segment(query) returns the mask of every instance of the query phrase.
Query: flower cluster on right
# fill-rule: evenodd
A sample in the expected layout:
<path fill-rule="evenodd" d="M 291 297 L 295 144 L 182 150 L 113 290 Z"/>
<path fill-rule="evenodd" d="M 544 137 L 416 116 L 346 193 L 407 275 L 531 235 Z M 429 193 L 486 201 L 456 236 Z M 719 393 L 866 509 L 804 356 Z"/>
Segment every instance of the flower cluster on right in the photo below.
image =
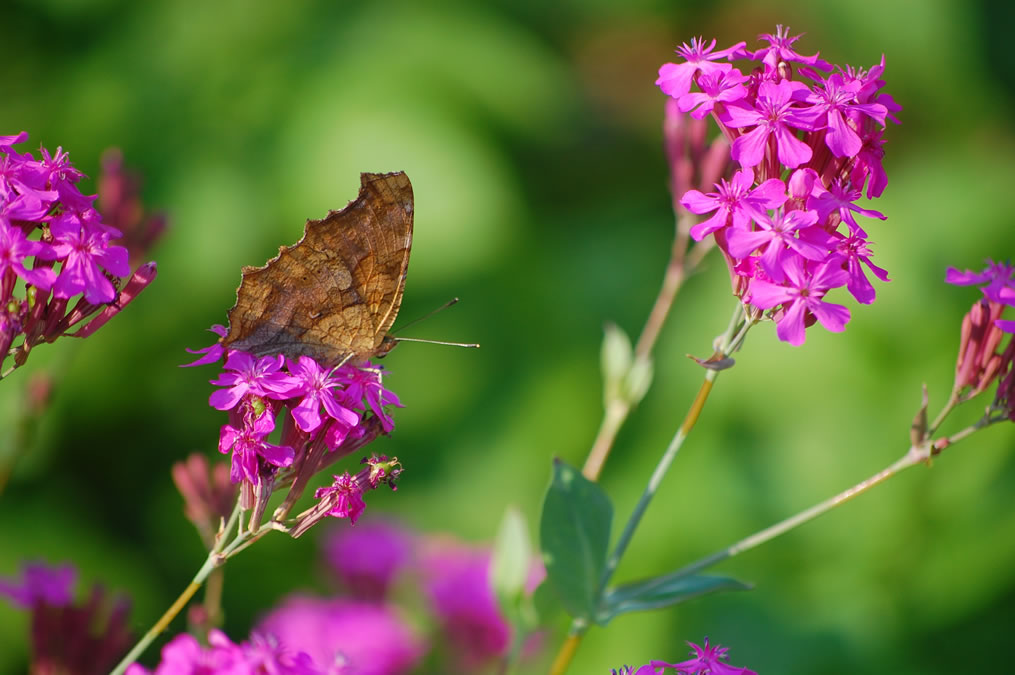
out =
<path fill-rule="evenodd" d="M 860 304 L 873 303 L 876 293 L 863 267 L 884 282 L 888 272 L 872 263 L 868 237 L 856 216 L 884 219 L 883 214 L 856 205 L 865 190 L 868 199 L 880 196 L 888 183 L 882 163 L 884 126 L 902 108 L 883 92 L 884 59 L 868 70 L 847 66 L 835 69 L 816 55 L 806 56 L 795 52 L 788 30 L 779 25 L 776 34 L 759 36 L 769 45 L 752 52 L 742 42 L 720 52 L 700 38 L 676 50 L 686 61 L 662 65 L 656 84 L 674 100 L 667 114 L 688 114 L 698 121 L 711 114 L 729 145 L 730 158 L 740 166 L 730 180 L 722 179 L 710 193 L 689 189 L 678 202 L 692 214 L 714 213 L 689 231 L 697 242 L 711 234 L 727 260 L 735 294 L 755 309 L 757 317 L 766 310 L 777 323 L 777 337 L 796 346 L 804 343 L 806 328 L 817 322 L 830 331 L 841 332 L 851 317 L 848 308 L 825 301 L 827 292 L 844 286 Z M 753 61 L 753 70 L 746 74 L 727 61 Z M 809 84 L 793 76 L 807 77 Z"/>

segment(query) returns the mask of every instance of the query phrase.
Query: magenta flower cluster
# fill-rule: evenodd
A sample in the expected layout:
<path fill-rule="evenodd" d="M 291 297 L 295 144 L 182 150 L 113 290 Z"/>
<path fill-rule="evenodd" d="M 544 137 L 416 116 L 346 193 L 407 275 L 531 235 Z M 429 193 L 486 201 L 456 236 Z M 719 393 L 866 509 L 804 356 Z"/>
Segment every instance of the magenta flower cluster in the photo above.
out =
<path fill-rule="evenodd" d="M 387 522 L 367 520 L 354 528 L 338 528 L 326 540 L 325 558 L 342 586 L 341 594 L 323 597 L 300 593 L 289 594 L 257 621 L 247 642 L 236 645 L 218 630 L 210 633 L 207 648 L 187 634 L 177 636 L 163 648 L 161 662 L 153 671 L 155 675 L 203 672 L 266 673 L 327 673 L 331 675 L 399 675 L 417 671 L 425 660 L 430 671 L 467 674 L 489 672 L 492 664 L 510 653 L 513 630 L 498 607 L 490 576 L 491 554 L 488 548 L 470 546 L 446 536 L 427 536 Z M 409 618 L 422 612 L 430 613 L 442 629 L 428 636 Z M 541 564 L 534 560 L 527 588 L 531 592 L 546 576 Z M 526 641 L 522 657 L 540 645 L 537 634 Z M 141 675 L 149 672 L 135 664 L 127 673 Z M 411 588 L 418 591 L 421 597 L 406 597 Z"/>
<path fill-rule="evenodd" d="M 888 94 L 881 93 L 885 60 L 869 69 L 836 68 L 817 57 L 798 54 L 793 46 L 798 38 L 779 26 L 776 33 L 759 36 L 769 45 L 752 52 L 743 42 L 719 51 L 699 38 L 677 49 L 685 62 L 662 65 L 656 84 L 676 101 L 675 111 L 699 120 L 711 115 L 730 144 L 730 157 L 739 167 L 732 177 L 716 183 L 714 193 L 690 189 L 678 201 L 691 213 L 712 215 L 689 231 L 697 242 L 711 234 L 728 261 L 735 294 L 759 312 L 767 311 L 776 322 L 778 338 L 796 346 L 805 342 L 805 329 L 816 321 L 828 330 L 840 333 L 851 317 L 848 308 L 824 300 L 829 291 L 844 286 L 860 304 L 873 303 L 876 293 L 864 269 L 886 282 L 888 272 L 872 263 L 869 241 L 858 216 L 885 220 L 884 214 L 857 205 L 865 189 L 868 199 L 882 195 L 888 181 L 882 164 L 885 120 L 898 121 L 893 114 L 901 109 Z M 753 68 L 745 73 L 730 62 L 744 60 Z"/>
<path fill-rule="evenodd" d="M 5 597 L 17 607 L 30 613 L 31 634 L 28 643 L 31 653 L 31 673 L 74 673 L 84 675 L 104 675 L 116 664 L 133 640 L 127 617 L 130 603 L 123 597 L 109 595 L 102 587 L 95 585 L 83 601 L 74 601 L 77 569 L 68 564 L 57 566 L 34 562 L 24 564 L 20 578 L 0 578 L 0 597 Z"/>
<path fill-rule="evenodd" d="M 220 630 L 214 629 L 209 632 L 207 647 L 203 646 L 195 637 L 187 633 L 179 634 L 162 649 L 162 660 L 153 672 L 134 662 L 126 669 L 126 675 L 192 675 L 198 673 L 227 673 L 237 675 L 254 675 L 270 673 L 276 675 L 341 675 L 347 671 L 340 669 L 326 671 L 318 668 L 307 653 L 294 652 L 259 634 L 252 635 L 250 641 L 238 644 L 234 643 Z"/>
<path fill-rule="evenodd" d="M 499 605 L 490 579 L 492 554 L 488 547 L 469 545 L 447 535 L 424 535 L 387 522 L 367 519 L 355 528 L 336 528 L 326 541 L 325 557 L 342 585 L 343 593 L 339 597 L 315 598 L 303 595 L 291 596 L 259 622 L 256 630 L 311 655 L 317 663 L 330 663 L 341 657 L 353 667 L 356 673 L 387 675 L 416 671 L 412 667 L 429 652 L 432 672 L 467 673 L 488 673 L 492 664 L 507 655 L 512 647 L 512 630 Z M 441 628 L 428 644 L 399 618 L 408 613 L 417 614 L 424 608 Z M 538 560 L 533 560 L 527 587 L 531 593 L 546 575 Z M 538 638 L 526 640 L 522 656 L 538 646 Z M 440 668 L 432 665 L 435 657 L 442 661 Z"/>
<path fill-rule="evenodd" d="M 121 278 L 130 275 L 127 248 L 111 243 L 123 235 L 120 231 L 106 224 L 92 204 L 97 197 L 83 195 L 76 186 L 84 174 L 73 167 L 66 152 L 59 148 L 52 154 L 43 147 L 38 160 L 30 153 L 19 153 L 13 146 L 25 142 L 29 134 L 23 133 L 0 137 L 0 365 L 20 335 L 24 340 L 15 347 L 15 366 L 22 365 L 33 345 L 55 340 L 101 308 L 103 312 L 73 335 L 83 337 L 91 334 L 137 295 L 155 276 L 154 262 L 141 266 L 121 291 Z M 76 296 L 81 296 L 71 308 L 70 301 Z"/>
<path fill-rule="evenodd" d="M 210 382 L 221 388 L 210 395 L 210 406 L 229 414 L 229 422 L 221 427 L 218 446 L 220 453 L 231 455 L 231 481 L 246 486 L 250 498 L 263 502 L 276 486 L 292 480 L 290 492 L 281 510 L 286 511 L 298 498 L 312 475 L 341 458 L 361 448 L 381 433 L 388 433 L 395 427 L 387 406 L 402 407 L 396 395 L 383 386 L 383 368 L 368 362 L 360 365 L 348 363 L 328 369 L 306 355 L 294 360 L 279 354 L 259 357 L 237 350 L 225 350 L 220 343 L 194 353 L 204 354 L 190 366 L 225 361 L 224 372 Z M 366 506 L 361 495 L 383 483 L 395 488 L 394 480 L 400 471 L 396 460 L 375 457 L 363 460 L 368 466 L 355 475 L 346 472 L 335 476 L 333 485 L 316 490 L 317 506 L 302 515 L 292 534 L 298 536 L 324 516 L 346 517 L 354 524 Z M 270 441 L 278 420 L 283 421 L 278 443 Z M 223 337 L 227 332 L 223 326 L 213 326 L 212 331 Z"/>

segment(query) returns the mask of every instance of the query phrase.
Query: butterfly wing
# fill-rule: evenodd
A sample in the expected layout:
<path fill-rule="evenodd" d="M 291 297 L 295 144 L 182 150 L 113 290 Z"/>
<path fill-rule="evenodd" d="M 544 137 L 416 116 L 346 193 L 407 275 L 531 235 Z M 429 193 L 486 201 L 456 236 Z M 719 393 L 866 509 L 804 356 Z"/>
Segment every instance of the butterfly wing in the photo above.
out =
<path fill-rule="evenodd" d="M 401 304 L 412 240 L 413 216 L 413 187 L 403 172 L 386 174 L 362 173 L 360 194 L 342 210 L 330 212 L 323 220 L 307 220 L 304 236 L 296 245 L 281 248 L 278 256 L 261 268 L 245 268 L 235 304 L 229 314 L 230 330 L 222 344 L 258 355 L 281 353 L 292 358 L 306 354 L 325 364 L 335 364 L 348 359 L 358 362 L 389 351 L 383 340 L 393 323 Z"/>

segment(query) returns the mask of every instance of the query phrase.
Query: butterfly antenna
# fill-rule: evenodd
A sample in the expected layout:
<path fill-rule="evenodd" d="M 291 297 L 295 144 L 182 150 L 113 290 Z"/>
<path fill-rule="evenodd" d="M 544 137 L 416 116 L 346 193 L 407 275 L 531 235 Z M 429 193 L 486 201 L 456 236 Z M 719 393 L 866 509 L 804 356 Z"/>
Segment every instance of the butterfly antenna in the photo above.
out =
<path fill-rule="evenodd" d="M 439 307 L 418 318 L 414 319 L 394 330 L 389 332 L 390 335 L 394 336 L 394 334 L 403 330 L 433 316 L 439 312 L 451 307 L 459 301 L 459 297 L 455 297 L 450 300 Z M 405 338 L 397 338 L 401 340 Z"/>
<path fill-rule="evenodd" d="M 481 346 L 477 343 L 462 343 L 442 341 L 424 339 L 400 337 L 392 337 L 392 339 L 398 342 L 409 342 L 426 343 L 449 346 L 456 346 L 468 348 L 478 348 Z"/>

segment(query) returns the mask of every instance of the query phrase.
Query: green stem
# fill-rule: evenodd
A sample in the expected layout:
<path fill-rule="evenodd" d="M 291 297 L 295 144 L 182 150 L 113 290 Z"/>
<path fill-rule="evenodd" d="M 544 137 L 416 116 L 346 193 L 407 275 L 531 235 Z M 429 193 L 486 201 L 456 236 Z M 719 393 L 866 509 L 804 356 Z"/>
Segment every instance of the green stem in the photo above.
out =
<path fill-rule="evenodd" d="M 945 405 L 928 428 L 926 433 L 927 437 L 931 437 L 937 430 L 947 416 L 961 401 L 957 391 L 953 391 Z"/>
<path fill-rule="evenodd" d="M 696 244 L 688 257 L 688 231 L 695 221 L 693 214 L 686 213 L 677 220 L 677 234 L 672 245 L 670 257 L 661 287 L 634 349 L 635 358 L 649 358 L 676 297 L 686 279 L 696 268 L 713 245 L 707 242 Z M 583 475 L 592 482 L 598 479 L 618 432 L 633 408 L 632 404 L 625 400 L 615 400 L 608 404 L 599 429 L 582 470 Z"/>
<path fill-rule="evenodd" d="M 683 443 L 697 421 L 720 371 L 713 369 L 706 369 L 705 377 L 697 395 L 680 427 L 667 447 L 655 468 L 612 553 L 607 561 L 601 581 L 600 593 L 605 589 L 632 539 L 636 529 Z M 735 340 L 742 341 L 752 323 L 744 321 L 743 305 L 738 301 L 716 355 L 720 360 L 728 355 Z"/>
<path fill-rule="evenodd" d="M 237 502 L 227 522 L 223 523 L 216 537 L 216 542 L 202 566 L 195 575 L 190 583 L 154 625 L 144 635 L 114 668 L 111 675 L 122 675 L 130 664 L 135 661 L 182 610 L 213 571 L 225 563 L 227 559 L 242 549 L 241 545 L 248 534 L 242 529 L 234 540 L 228 541 L 229 534 L 240 519 L 243 509 L 238 498 Z"/>
<path fill-rule="evenodd" d="M 221 561 L 217 553 L 211 552 L 206 560 L 191 582 L 157 622 L 153 625 L 112 671 L 111 675 L 122 675 L 130 664 L 134 662 L 155 639 L 162 632 L 167 628 L 169 624 L 193 596 L 210 573 Z"/>
<path fill-rule="evenodd" d="M 881 471 L 845 490 L 771 526 L 753 534 L 723 549 L 690 564 L 667 576 L 667 581 L 684 576 L 689 576 L 739 554 L 752 549 L 812 520 L 836 507 L 849 501 L 907 469 L 921 463 L 928 464 L 933 456 L 994 422 L 984 418 L 976 423 L 942 439 L 935 441 L 927 441 L 919 446 L 912 446 L 905 455 Z"/>
<path fill-rule="evenodd" d="M 720 551 L 692 563 L 674 573 L 673 577 L 688 576 L 741 553 L 752 549 L 790 530 L 803 524 L 852 499 L 905 469 L 922 461 L 912 453 L 909 453 L 885 469 L 840 493 L 765 529 L 751 535 Z"/>
<path fill-rule="evenodd" d="M 629 544 L 640 521 L 680 448 L 699 417 L 720 371 L 715 368 L 706 368 L 705 378 L 694 401 L 688 411 L 683 422 L 655 468 L 605 567 L 600 586 L 600 596 L 605 589 Z M 743 306 L 738 299 L 727 328 L 711 361 L 721 361 L 741 345 L 748 331 L 755 321 L 746 320 Z M 582 619 L 573 619 L 569 628 L 569 636 L 559 650 L 550 670 L 550 675 L 564 675 L 589 625 Z M 598 470 L 592 476 L 584 469 L 582 473 L 593 481 L 598 474 Z"/>

